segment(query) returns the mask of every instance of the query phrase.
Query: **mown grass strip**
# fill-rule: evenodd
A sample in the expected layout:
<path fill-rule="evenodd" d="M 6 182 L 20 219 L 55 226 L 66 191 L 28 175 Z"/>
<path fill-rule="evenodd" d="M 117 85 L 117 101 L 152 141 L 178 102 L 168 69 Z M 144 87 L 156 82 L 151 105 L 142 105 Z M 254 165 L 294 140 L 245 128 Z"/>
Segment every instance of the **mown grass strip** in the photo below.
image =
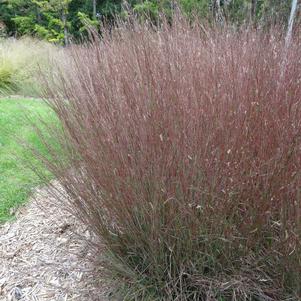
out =
<path fill-rule="evenodd" d="M 43 146 L 37 134 L 33 129 L 31 121 L 39 125 L 40 121 L 51 122 L 55 119 L 49 108 L 40 100 L 32 99 L 7 99 L 0 99 L 0 223 L 9 220 L 13 215 L 14 209 L 25 202 L 31 194 L 32 190 L 43 182 L 29 166 L 34 166 L 47 175 L 51 177 L 42 165 L 35 158 L 29 148 L 25 147 L 20 141 L 32 145 L 36 150 L 42 154 L 47 155 L 47 151 Z"/>

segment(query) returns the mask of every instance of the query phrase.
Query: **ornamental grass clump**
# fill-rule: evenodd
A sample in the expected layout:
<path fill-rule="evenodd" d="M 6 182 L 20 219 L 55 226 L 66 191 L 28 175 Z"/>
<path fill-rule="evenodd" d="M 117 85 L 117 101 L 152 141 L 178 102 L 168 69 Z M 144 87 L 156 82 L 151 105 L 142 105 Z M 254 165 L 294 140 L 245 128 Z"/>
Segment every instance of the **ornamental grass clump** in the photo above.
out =
<path fill-rule="evenodd" d="M 71 58 L 67 66 L 59 65 L 48 80 L 47 97 L 63 126 L 64 161 L 58 156 L 48 164 L 68 194 L 70 210 L 89 227 L 103 242 L 105 259 L 102 263 L 115 283 L 115 287 L 124 300 L 262 300 L 301 300 L 301 256 L 300 242 L 301 228 L 301 48 L 299 34 L 294 37 L 289 48 L 285 49 L 283 35 L 272 30 L 268 33 L 251 29 L 210 29 L 197 22 L 190 24 L 180 17 L 171 24 L 163 24 L 158 28 L 134 23 L 120 25 L 83 46 L 74 46 L 69 50 Z"/>
<path fill-rule="evenodd" d="M 27 38 L 17 39 L 12 38 L 8 39 L 0 39 L 0 95 L 5 96 L 11 94 L 18 94 L 28 96 L 35 96 L 40 93 L 40 88 L 38 84 L 37 75 L 40 69 L 46 71 L 49 65 L 48 58 L 50 56 L 58 56 L 59 50 L 58 48 L 45 42 L 26 37 Z"/>

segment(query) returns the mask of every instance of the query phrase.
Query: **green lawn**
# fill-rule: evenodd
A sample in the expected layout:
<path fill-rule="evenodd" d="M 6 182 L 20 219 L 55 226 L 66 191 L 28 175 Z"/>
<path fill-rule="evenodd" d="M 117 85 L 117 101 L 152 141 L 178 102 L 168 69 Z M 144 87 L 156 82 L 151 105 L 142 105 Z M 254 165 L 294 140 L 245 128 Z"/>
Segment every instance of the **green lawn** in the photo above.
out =
<path fill-rule="evenodd" d="M 36 122 L 41 119 L 50 122 L 54 120 L 54 116 L 46 105 L 42 101 L 33 99 L 0 99 L 0 223 L 8 220 L 13 216 L 12 209 L 22 204 L 27 200 L 34 188 L 43 182 L 24 162 L 34 166 L 41 171 L 46 172 L 46 176 L 50 176 L 34 157 L 29 149 L 21 145 L 20 140 L 32 144 L 38 151 L 44 154 L 46 151 L 32 127 L 30 119 Z"/>

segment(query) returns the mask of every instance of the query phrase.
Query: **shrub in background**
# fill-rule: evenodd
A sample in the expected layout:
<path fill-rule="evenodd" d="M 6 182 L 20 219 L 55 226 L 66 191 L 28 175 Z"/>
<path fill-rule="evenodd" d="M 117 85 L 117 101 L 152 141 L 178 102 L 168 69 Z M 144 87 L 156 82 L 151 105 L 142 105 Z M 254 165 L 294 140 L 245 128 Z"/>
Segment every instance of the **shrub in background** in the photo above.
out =
<path fill-rule="evenodd" d="M 70 166 L 58 156 L 48 165 L 68 192 L 70 210 L 90 227 L 104 244 L 107 256 L 104 264 L 125 300 L 301 300 L 301 256 L 300 242 L 301 226 L 301 139 L 301 49 L 299 35 L 295 37 L 289 49 L 285 50 L 282 35 L 272 31 L 268 33 L 246 29 L 238 31 L 231 29 L 218 30 L 205 28 L 198 22 L 191 25 L 178 16 L 171 26 L 164 24 L 155 30 L 144 25 L 122 25 L 85 46 L 75 46 L 70 50 L 71 60 L 67 67 L 60 64 L 48 80 L 47 95 L 51 106 L 61 120 L 64 130 L 62 140 Z"/>
<path fill-rule="evenodd" d="M 39 69 L 47 69 L 49 61 L 49 57 L 59 51 L 53 46 L 47 43 L 29 38 L 23 38 L 19 40 L 13 39 L 6 39 L 0 40 L 0 94 L 10 94 L 8 93 L 27 95 L 31 96 L 39 94 L 39 89 L 36 77 Z"/>

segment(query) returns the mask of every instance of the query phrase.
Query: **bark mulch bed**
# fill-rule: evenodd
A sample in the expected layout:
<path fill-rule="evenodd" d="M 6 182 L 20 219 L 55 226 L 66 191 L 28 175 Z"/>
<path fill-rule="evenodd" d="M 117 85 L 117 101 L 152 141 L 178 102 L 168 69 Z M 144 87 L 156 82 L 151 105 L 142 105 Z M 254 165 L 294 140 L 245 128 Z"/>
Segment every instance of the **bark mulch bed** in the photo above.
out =
<path fill-rule="evenodd" d="M 16 220 L 0 226 L 0 301 L 17 300 L 23 301 L 27 300 L 64 301 L 69 300 L 92 301 L 105 301 L 108 289 L 104 281 L 100 279 L 101 271 L 96 271 L 91 262 L 91 258 L 96 256 L 83 238 L 92 239 L 88 230 L 71 216 L 61 205 L 57 206 L 56 202 L 49 191 L 44 188 L 38 190 L 30 202 L 16 213 Z"/>

